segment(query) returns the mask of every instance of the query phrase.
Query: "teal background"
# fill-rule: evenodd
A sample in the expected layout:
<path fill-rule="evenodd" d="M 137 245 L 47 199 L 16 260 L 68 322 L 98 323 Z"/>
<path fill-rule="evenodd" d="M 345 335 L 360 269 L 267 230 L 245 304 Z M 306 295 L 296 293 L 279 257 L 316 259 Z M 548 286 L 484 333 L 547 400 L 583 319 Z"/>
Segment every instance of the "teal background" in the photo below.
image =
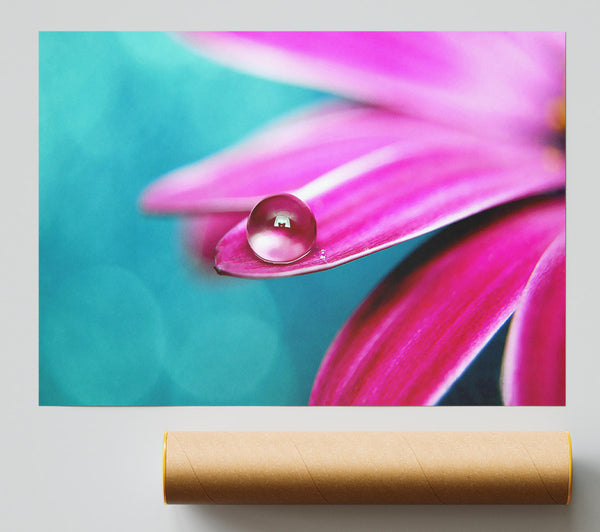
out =
<path fill-rule="evenodd" d="M 236 72 L 199 56 L 170 35 L 158 33 L 41 33 L 39 39 L 39 403 L 49 405 L 305 405 L 321 358 L 335 334 L 359 302 L 395 264 L 424 240 L 418 239 L 334 269 L 305 276 L 260 281 L 219 277 L 215 273 L 196 270 L 186 255 L 177 219 L 143 216 L 137 204 L 141 192 L 152 181 L 175 168 L 199 160 L 239 140 L 281 114 L 330 96 L 317 92 L 267 81 Z M 443 404 L 498 404 L 497 379 L 503 339 L 499 337 L 444 399 Z"/>

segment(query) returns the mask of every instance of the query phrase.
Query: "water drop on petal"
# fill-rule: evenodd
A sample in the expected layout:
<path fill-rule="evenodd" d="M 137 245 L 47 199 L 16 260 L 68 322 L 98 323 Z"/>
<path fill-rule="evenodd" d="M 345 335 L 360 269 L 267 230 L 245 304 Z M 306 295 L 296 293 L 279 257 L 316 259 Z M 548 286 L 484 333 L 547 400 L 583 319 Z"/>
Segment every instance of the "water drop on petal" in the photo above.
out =
<path fill-rule="evenodd" d="M 247 225 L 247 237 L 249 245 L 256 256 L 263 261 L 276 264 L 285 264 L 293 262 L 303 257 L 310 252 L 314 245 L 316 238 L 316 220 L 309 206 L 297 197 L 287 193 L 267 197 L 260 201 L 253 209 L 249 217 Z"/>

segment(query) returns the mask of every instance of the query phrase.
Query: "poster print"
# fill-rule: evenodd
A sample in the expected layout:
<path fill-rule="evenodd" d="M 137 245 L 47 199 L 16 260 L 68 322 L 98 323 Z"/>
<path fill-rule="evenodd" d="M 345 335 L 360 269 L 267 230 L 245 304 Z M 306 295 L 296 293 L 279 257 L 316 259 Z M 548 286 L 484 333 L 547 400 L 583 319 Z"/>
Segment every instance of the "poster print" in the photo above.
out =
<path fill-rule="evenodd" d="M 40 102 L 39 143 L 39 402 L 43 405 L 429 405 L 460 404 L 564 405 L 565 396 L 565 34 L 548 32 L 206 33 L 43 33 L 39 36 Z"/>

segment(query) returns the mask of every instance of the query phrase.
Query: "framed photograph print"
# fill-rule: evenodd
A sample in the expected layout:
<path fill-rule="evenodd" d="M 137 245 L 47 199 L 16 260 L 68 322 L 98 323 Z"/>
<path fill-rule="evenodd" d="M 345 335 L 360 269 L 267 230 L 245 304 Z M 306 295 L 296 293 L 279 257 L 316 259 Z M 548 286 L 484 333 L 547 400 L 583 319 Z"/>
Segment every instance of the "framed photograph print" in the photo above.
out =
<path fill-rule="evenodd" d="M 41 32 L 39 38 L 39 404 L 43 405 L 565 405 L 565 32 L 408 32 Z"/>

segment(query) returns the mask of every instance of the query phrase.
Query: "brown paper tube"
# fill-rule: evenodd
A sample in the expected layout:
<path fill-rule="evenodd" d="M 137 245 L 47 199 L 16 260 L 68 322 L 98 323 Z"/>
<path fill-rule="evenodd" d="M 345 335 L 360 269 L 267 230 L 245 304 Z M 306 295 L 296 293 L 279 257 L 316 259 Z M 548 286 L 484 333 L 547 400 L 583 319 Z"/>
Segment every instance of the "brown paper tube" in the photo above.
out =
<path fill-rule="evenodd" d="M 163 476 L 165 503 L 226 504 L 568 504 L 570 499 L 572 468 L 570 437 L 568 432 L 167 432 L 164 437 Z"/>

